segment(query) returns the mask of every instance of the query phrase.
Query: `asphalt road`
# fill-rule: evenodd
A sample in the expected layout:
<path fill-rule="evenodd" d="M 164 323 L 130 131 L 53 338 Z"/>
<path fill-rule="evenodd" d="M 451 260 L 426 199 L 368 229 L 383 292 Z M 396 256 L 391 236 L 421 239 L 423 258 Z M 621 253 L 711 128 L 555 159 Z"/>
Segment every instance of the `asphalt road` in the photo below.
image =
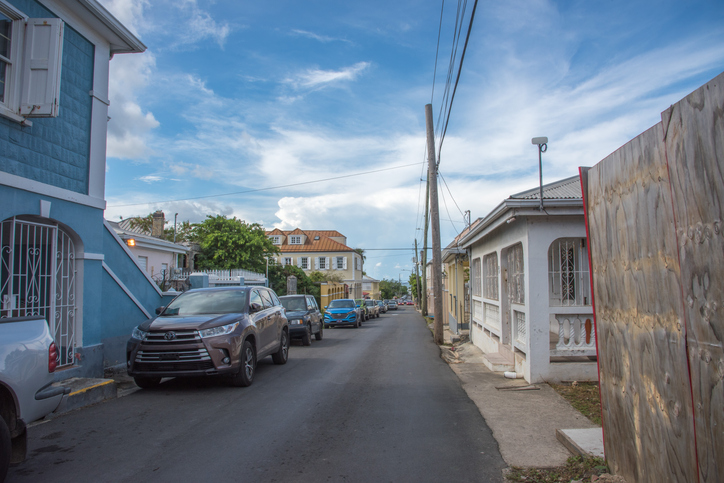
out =
<path fill-rule="evenodd" d="M 187 481 L 234 482 L 499 482 L 504 465 L 493 435 L 474 404 L 470 401 L 455 374 L 442 359 L 422 318 L 409 306 L 364 323 L 361 328 L 325 329 L 324 338 L 308 347 L 293 344 L 287 365 L 275 366 L 269 357 L 261 361 L 252 387 L 235 389 L 221 380 L 168 380 L 155 390 L 141 390 L 120 398 L 63 415 L 29 429 L 28 461 L 10 469 L 6 482 L 183 482 Z"/>

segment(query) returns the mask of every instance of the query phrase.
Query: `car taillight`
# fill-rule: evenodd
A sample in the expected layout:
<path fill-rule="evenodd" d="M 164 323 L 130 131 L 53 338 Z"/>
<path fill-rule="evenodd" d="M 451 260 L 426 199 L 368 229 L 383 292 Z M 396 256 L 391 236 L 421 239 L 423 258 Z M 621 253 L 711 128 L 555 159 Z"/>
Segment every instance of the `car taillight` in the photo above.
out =
<path fill-rule="evenodd" d="M 49 347 L 49 351 L 48 368 L 49 373 L 53 373 L 57 366 L 57 361 L 58 355 L 57 348 L 54 342 L 52 342 Z"/>

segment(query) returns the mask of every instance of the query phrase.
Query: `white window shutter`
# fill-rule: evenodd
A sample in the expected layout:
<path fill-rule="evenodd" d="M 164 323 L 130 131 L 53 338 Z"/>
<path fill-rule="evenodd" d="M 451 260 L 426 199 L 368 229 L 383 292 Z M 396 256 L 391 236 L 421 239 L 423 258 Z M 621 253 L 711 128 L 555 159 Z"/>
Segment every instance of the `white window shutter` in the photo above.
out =
<path fill-rule="evenodd" d="M 298 257 L 297 260 L 297 265 L 300 269 L 302 265 L 302 257 Z"/>
<path fill-rule="evenodd" d="M 319 270 L 320 268 L 320 258 L 322 257 L 315 257 L 315 270 Z"/>
<path fill-rule="evenodd" d="M 330 257 L 325 257 L 325 269 L 329 270 L 330 268 Z"/>
<path fill-rule="evenodd" d="M 57 18 L 34 18 L 28 20 L 26 27 L 22 71 L 22 91 L 20 107 L 20 114 L 27 117 L 57 117 L 59 109 L 59 105 L 63 36 L 64 25 L 63 21 Z"/>
<path fill-rule="evenodd" d="M 347 257 L 344 257 L 343 260 L 343 269 L 346 270 L 347 270 Z"/>

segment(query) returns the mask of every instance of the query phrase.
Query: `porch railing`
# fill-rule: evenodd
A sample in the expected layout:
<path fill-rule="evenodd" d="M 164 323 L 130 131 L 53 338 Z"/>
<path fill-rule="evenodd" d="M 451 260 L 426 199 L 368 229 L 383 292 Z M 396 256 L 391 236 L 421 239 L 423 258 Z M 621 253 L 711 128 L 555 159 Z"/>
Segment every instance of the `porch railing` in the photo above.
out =
<path fill-rule="evenodd" d="M 556 314 L 555 317 L 558 324 L 558 340 L 554 349 L 550 350 L 552 356 L 596 356 L 596 346 L 595 333 L 592 314 Z"/>

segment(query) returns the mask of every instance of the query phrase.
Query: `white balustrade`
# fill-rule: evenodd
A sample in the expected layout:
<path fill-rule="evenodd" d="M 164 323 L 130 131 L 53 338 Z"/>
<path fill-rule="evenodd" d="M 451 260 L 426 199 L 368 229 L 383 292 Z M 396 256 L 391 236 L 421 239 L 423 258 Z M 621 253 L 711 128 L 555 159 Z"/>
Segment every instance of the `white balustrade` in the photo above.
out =
<path fill-rule="evenodd" d="M 595 333 L 592 314 L 556 314 L 555 316 L 558 323 L 558 341 L 555 349 L 550 351 L 552 356 L 596 356 L 596 346 Z"/>

